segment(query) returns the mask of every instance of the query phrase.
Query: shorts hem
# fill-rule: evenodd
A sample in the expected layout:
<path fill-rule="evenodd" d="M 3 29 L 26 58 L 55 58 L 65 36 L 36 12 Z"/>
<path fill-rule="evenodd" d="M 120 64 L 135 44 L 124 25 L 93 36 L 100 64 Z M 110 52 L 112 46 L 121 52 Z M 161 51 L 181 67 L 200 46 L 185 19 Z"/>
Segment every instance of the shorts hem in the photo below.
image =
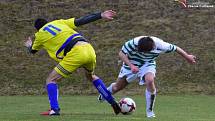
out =
<path fill-rule="evenodd" d="M 68 77 L 70 73 L 70 72 L 65 69 L 59 64 L 54 68 L 56 72 L 64 77 Z"/>

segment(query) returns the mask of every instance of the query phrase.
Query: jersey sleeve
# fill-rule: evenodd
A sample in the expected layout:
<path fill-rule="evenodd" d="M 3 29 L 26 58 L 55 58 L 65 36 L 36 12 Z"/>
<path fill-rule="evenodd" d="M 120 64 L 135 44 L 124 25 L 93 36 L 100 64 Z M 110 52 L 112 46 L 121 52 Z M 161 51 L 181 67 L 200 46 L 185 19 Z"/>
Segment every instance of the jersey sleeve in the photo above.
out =
<path fill-rule="evenodd" d="M 124 54 L 129 54 L 133 51 L 135 51 L 135 44 L 134 39 L 127 41 L 123 46 L 121 50 Z"/>
<path fill-rule="evenodd" d="M 39 42 L 36 38 L 32 46 L 32 50 L 40 50 L 42 48 L 42 44 L 43 43 Z"/>
<path fill-rule="evenodd" d="M 75 18 L 71 18 L 69 19 L 63 19 L 62 21 L 71 28 L 74 29 L 76 29 L 77 28 L 75 24 Z"/>
<path fill-rule="evenodd" d="M 76 26 L 78 26 L 90 23 L 91 22 L 101 19 L 102 19 L 101 14 L 101 12 L 97 12 L 95 13 L 94 13 L 87 15 L 84 16 L 76 19 L 75 20 L 74 22 Z"/>
<path fill-rule="evenodd" d="M 157 47 L 157 49 L 166 53 L 167 53 L 171 52 L 176 51 L 177 46 L 169 43 L 168 42 L 164 42 L 164 41 L 158 38 L 153 39 L 155 38 L 152 39 L 155 40 L 156 40 L 155 43 Z"/>
<path fill-rule="evenodd" d="M 45 40 L 44 37 L 46 36 L 42 36 L 43 34 L 44 33 L 40 33 L 40 31 L 36 33 L 35 34 L 35 39 L 32 46 L 32 50 L 40 50 L 43 46 L 43 44 Z M 41 34 L 42 34 L 42 35 L 41 36 Z"/>

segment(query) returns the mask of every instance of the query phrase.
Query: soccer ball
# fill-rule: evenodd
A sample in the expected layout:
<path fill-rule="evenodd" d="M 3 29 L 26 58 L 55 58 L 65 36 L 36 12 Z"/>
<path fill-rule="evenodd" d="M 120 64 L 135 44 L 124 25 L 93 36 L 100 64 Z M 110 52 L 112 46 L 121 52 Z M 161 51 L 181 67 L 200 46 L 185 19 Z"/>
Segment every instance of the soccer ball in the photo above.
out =
<path fill-rule="evenodd" d="M 124 115 L 129 114 L 130 114 L 134 112 L 136 109 L 136 105 L 133 99 L 126 97 L 128 98 L 123 98 L 119 101 L 119 105 L 121 109 L 122 114 L 126 114 Z"/>

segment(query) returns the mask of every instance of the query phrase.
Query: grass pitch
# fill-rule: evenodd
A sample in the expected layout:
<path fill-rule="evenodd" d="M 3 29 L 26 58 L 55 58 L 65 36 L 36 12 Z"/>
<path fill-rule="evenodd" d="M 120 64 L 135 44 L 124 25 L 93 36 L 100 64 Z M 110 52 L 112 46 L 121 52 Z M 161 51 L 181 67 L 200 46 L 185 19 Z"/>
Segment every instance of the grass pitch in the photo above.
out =
<path fill-rule="evenodd" d="M 61 116 L 55 117 L 44 116 L 40 116 L 39 113 L 48 109 L 48 100 L 46 96 L 0 96 L 0 121 L 215 121 L 215 114 L 214 116 L 215 109 L 214 100 L 215 102 L 215 97 L 211 96 L 198 95 L 192 96 L 164 96 L 158 95 L 157 97 L 156 104 L 155 108 L 156 118 L 152 119 L 147 119 L 145 116 L 145 97 L 141 96 L 129 96 L 135 100 L 137 106 L 137 110 L 131 115 L 123 115 L 121 114 L 116 116 L 113 112 L 111 107 L 106 103 L 98 103 L 95 96 L 60 96 L 59 100 L 61 108 Z M 121 98 L 121 96 L 117 96 L 117 100 Z"/>

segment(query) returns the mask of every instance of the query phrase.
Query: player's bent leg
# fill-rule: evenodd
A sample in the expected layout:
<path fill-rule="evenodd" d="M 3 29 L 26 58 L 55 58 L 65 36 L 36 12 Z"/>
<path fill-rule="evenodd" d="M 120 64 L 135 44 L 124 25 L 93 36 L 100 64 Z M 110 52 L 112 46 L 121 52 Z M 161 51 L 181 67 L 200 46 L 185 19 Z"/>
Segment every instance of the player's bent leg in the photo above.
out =
<path fill-rule="evenodd" d="M 62 75 L 60 74 L 54 69 L 49 75 L 46 80 L 46 84 L 53 83 L 57 83 L 57 81 L 59 81 L 62 77 Z"/>
<path fill-rule="evenodd" d="M 112 106 L 114 111 L 116 115 L 120 113 L 121 111 L 121 109 L 118 104 L 115 100 L 111 93 L 108 91 L 105 85 L 101 79 L 97 76 L 91 73 L 87 72 L 86 74 L 88 78 L 92 80 L 93 84 L 98 91 L 105 99 L 110 105 L 111 103 L 111 107 Z"/>
<path fill-rule="evenodd" d="M 109 104 L 111 104 L 111 106 L 112 106 L 114 111 L 116 115 L 120 113 L 121 111 L 121 109 L 118 104 L 115 100 L 111 93 L 108 91 L 105 85 L 101 79 L 97 79 L 93 81 L 94 86 L 95 86 L 98 91 Z"/>
<path fill-rule="evenodd" d="M 146 73 L 144 77 L 145 77 L 146 87 L 148 90 L 149 91 L 152 93 L 154 92 L 156 88 L 155 87 L 154 79 L 155 77 L 153 73 L 149 72 L 150 73 Z"/>
<path fill-rule="evenodd" d="M 49 75 L 47 79 L 46 80 L 46 87 L 49 99 L 51 109 L 50 110 L 46 112 L 42 112 L 41 115 L 51 115 L 49 116 L 56 115 L 60 115 L 60 108 L 58 102 L 58 88 L 57 81 L 59 81 L 62 77 L 61 75 L 56 72 L 58 71 L 53 70 Z"/>
<path fill-rule="evenodd" d="M 128 85 L 128 82 L 126 81 L 126 77 L 122 77 L 124 78 L 118 78 L 116 82 L 111 84 L 108 88 L 109 88 L 110 92 L 114 94 L 123 89 Z"/>
<path fill-rule="evenodd" d="M 101 103 L 105 101 L 105 98 L 103 98 L 102 94 L 99 94 L 98 98 L 96 99 Z M 113 87 L 116 83 L 112 83 L 107 89 L 112 95 L 113 93 L 112 89 Z"/>
<path fill-rule="evenodd" d="M 112 83 L 107 89 L 111 94 L 115 94 L 113 92 L 113 85 L 114 87 L 116 83 Z M 98 101 L 102 103 L 103 102 L 105 101 L 105 97 L 104 99 L 103 97 L 100 93 L 97 99 Z"/>
<path fill-rule="evenodd" d="M 154 82 L 154 74 L 149 72 L 150 73 L 145 74 L 146 88 L 145 94 L 146 98 L 146 113 L 148 118 L 152 118 L 155 117 L 154 111 L 153 111 L 156 95 L 156 90 Z"/>
<path fill-rule="evenodd" d="M 122 77 L 124 78 L 118 78 L 116 82 L 113 83 L 107 88 L 109 92 L 110 91 L 113 95 L 114 94 L 123 89 L 128 85 L 128 82 L 126 81 L 126 77 Z M 101 102 L 105 101 L 104 100 L 103 96 L 100 94 L 98 97 L 98 101 Z"/>
<path fill-rule="evenodd" d="M 102 96 L 104 98 L 105 98 L 106 101 L 110 104 L 112 105 L 110 106 L 112 106 L 114 111 L 116 115 L 120 113 L 121 111 L 121 109 L 118 104 L 115 100 L 111 93 L 108 91 L 105 85 L 101 79 L 97 79 L 93 81 L 94 86 L 95 86 L 98 91 Z"/>
<path fill-rule="evenodd" d="M 120 113 L 121 111 L 121 110 L 118 104 L 115 100 L 111 94 L 107 89 L 105 85 L 101 79 L 95 75 L 93 73 L 94 69 L 96 65 L 96 57 L 94 49 L 93 49 L 91 45 L 88 49 L 88 54 L 91 55 L 87 57 L 89 57 L 88 62 L 89 63 L 84 64 L 83 68 L 84 67 L 86 69 L 87 73 L 86 74 L 88 79 L 89 77 L 89 80 L 91 80 L 93 84 L 100 94 L 102 94 L 102 95 L 113 108 L 116 115 Z"/>

